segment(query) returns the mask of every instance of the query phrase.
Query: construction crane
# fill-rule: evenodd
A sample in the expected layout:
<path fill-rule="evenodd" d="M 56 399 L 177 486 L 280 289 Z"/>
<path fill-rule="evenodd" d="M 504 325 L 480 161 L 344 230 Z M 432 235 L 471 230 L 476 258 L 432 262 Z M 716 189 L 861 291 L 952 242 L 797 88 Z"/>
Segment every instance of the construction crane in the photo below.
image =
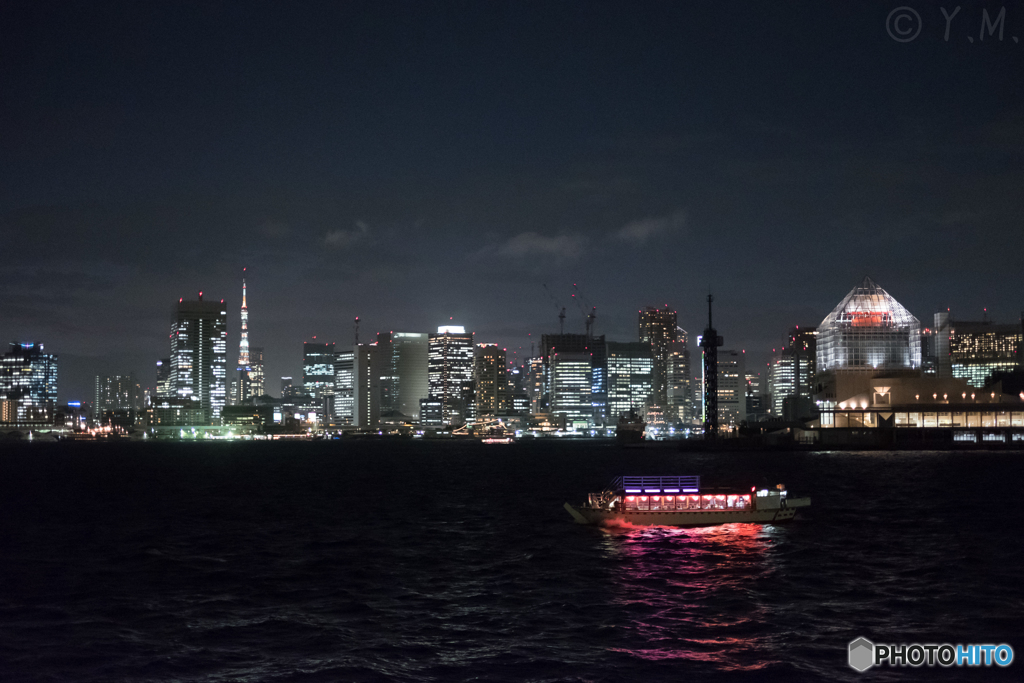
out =
<path fill-rule="evenodd" d="M 586 309 L 590 304 L 579 290 L 578 285 L 574 282 L 573 287 L 574 291 L 573 298 L 576 302 L 581 312 L 585 317 L 585 328 L 587 340 L 592 337 L 593 329 L 596 319 L 596 306 L 591 306 L 589 314 Z"/>
<path fill-rule="evenodd" d="M 559 302 L 555 298 L 545 283 L 543 286 L 554 304 L 559 313 L 558 315 L 560 328 L 560 335 L 564 334 L 564 323 L 566 315 L 566 310 L 564 306 L 560 306 Z"/>

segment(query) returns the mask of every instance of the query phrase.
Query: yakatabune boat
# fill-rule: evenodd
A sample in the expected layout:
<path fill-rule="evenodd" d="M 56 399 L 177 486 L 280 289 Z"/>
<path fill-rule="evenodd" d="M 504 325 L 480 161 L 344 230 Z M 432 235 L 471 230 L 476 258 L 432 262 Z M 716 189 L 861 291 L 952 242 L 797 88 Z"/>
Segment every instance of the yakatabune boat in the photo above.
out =
<path fill-rule="evenodd" d="M 707 526 L 734 523 L 778 523 L 791 520 L 799 508 L 810 506 L 810 497 L 790 498 L 781 483 L 774 489 L 757 489 L 753 487 L 749 492 L 718 489 L 701 489 L 699 476 L 653 477 L 623 477 L 616 478 L 606 491 L 589 494 L 587 504 L 575 507 L 566 502 L 564 507 L 578 523 L 612 526 L 625 524 L 644 526 Z"/>

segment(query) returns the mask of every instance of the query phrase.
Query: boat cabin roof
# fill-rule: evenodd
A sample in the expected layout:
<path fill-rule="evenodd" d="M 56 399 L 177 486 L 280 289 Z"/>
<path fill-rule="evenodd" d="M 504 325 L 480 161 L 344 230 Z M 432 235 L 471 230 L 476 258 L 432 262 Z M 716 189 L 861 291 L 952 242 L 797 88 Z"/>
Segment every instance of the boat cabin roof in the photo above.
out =
<path fill-rule="evenodd" d="M 629 493 L 696 493 L 700 491 L 700 476 L 621 476 L 614 479 L 612 483 L 612 489 Z"/>

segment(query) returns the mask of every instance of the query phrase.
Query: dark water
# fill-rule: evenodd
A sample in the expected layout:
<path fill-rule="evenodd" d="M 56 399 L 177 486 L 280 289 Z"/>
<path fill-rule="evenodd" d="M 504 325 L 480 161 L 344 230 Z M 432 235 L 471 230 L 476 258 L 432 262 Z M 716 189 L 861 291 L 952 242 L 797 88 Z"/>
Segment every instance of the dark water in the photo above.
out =
<path fill-rule="evenodd" d="M 913 680 L 918 679 L 1023 680 L 1024 660 L 1003 669 L 887 669 L 859 675 L 846 666 L 846 643 L 861 635 L 877 642 L 1010 643 L 1024 658 L 1024 455 L 1018 453 L 814 454 L 690 454 L 579 443 L 485 446 L 473 443 L 366 443 L 0 446 L 0 679 L 7 681 L 424 681 Z M 787 485 L 792 493 L 812 495 L 815 505 L 788 527 L 734 525 L 700 530 L 607 531 L 575 525 L 561 506 L 621 474 L 702 474 L 706 485 Z"/>

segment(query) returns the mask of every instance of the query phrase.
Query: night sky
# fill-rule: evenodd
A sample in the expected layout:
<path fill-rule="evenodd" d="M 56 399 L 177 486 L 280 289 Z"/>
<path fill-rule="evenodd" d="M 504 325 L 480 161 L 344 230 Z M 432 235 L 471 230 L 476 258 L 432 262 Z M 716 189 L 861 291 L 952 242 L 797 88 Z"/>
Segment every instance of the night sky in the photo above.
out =
<path fill-rule="evenodd" d="M 887 18 L 900 2 L 823 3 L 562 2 L 370 3 L 2 2 L 0 15 L 0 341 L 41 341 L 61 358 L 60 399 L 91 399 L 93 374 L 136 371 L 144 386 L 154 386 L 156 359 L 167 355 L 170 314 L 179 297 L 225 299 L 229 314 L 229 368 L 237 359 L 242 267 L 248 268 L 251 345 L 266 347 L 267 388 L 276 395 L 281 374 L 300 376 L 303 340 L 351 342 L 353 317 L 361 316 L 363 341 L 379 330 L 430 331 L 450 320 L 527 356 L 531 340 L 558 329 L 557 306 L 567 306 L 566 331 L 583 332 L 583 315 L 570 299 L 573 282 L 598 312 L 596 332 L 621 341 L 636 340 L 639 307 L 669 304 L 694 336 L 704 327 L 707 288 L 716 295 L 716 324 L 728 348 L 744 348 L 756 370 L 793 324 L 815 325 L 867 274 L 928 325 L 935 310 L 948 307 L 961 319 L 1015 321 L 1024 305 L 1021 283 L 1024 223 L 1024 5 L 1007 3 L 1003 40 L 984 31 L 983 7 L 994 21 L 1003 5 L 963 3 L 944 40 L 946 22 L 937 4 L 911 3 L 923 21 L 917 39 L 899 43 L 887 33 Z"/>

